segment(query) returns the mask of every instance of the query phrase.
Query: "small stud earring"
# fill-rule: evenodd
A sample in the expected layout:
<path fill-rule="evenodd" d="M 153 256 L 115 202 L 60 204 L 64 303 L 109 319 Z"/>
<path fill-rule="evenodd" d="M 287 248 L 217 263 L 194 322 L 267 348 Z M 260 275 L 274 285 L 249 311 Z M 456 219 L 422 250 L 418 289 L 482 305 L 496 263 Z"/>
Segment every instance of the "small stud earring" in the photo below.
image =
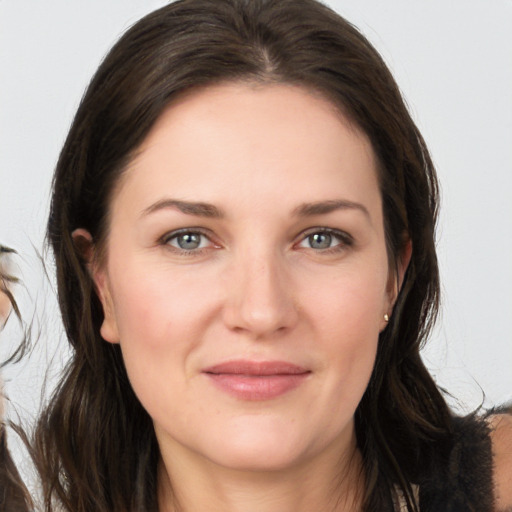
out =
<path fill-rule="evenodd" d="M 388 314 L 384 314 L 384 318 L 385 322 L 389 322 L 389 318 Z"/>

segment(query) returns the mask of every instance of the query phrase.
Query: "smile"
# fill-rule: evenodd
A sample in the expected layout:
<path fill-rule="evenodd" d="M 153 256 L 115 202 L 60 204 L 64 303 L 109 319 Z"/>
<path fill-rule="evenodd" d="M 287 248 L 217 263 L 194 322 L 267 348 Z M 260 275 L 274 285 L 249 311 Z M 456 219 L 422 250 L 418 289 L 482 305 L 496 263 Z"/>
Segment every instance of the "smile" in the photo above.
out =
<path fill-rule="evenodd" d="M 308 369 L 286 362 L 257 362 L 240 360 L 242 361 L 232 361 L 206 368 L 203 372 L 219 389 L 241 400 L 260 401 L 272 399 L 282 395 L 298 387 L 312 373 Z"/>

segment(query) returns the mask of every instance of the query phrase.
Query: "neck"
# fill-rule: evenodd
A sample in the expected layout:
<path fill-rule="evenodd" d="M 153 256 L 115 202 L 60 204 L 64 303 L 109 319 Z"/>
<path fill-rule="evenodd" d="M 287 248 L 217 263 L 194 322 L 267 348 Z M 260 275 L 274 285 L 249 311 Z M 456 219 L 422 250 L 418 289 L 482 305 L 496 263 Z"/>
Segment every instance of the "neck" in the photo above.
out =
<path fill-rule="evenodd" d="M 272 471 L 245 471 L 222 467 L 210 461 L 197 464 L 193 457 L 183 461 L 166 459 L 165 453 L 159 467 L 158 483 L 159 489 L 159 512 L 166 512 L 212 512 L 220 510 L 227 512 L 309 512 L 314 509 L 329 512 L 356 512 L 361 510 L 364 485 L 361 454 L 356 447 L 354 435 L 353 441 L 340 457 L 340 451 L 329 450 L 314 459 L 306 460 L 290 468 Z"/>

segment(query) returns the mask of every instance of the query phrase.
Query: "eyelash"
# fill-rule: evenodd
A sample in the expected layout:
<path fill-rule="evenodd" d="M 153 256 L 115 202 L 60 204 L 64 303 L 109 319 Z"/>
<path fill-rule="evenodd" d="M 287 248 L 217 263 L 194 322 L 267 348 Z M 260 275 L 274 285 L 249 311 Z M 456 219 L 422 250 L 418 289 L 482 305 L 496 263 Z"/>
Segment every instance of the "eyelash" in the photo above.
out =
<path fill-rule="evenodd" d="M 331 247 L 316 249 L 312 247 L 303 247 L 306 249 L 310 249 L 319 254 L 332 254 L 340 252 L 354 245 L 354 240 L 352 236 L 346 232 L 330 228 L 320 227 L 315 227 L 301 233 L 299 241 L 294 243 L 294 247 L 299 246 L 311 237 L 315 235 L 326 235 L 336 239 L 340 242 Z M 166 234 L 160 238 L 159 243 L 180 255 L 186 256 L 193 255 L 200 255 L 211 248 L 211 246 L 205 247 L 200 247 L 193 249 L 186 249 L 179 247 L 175 247 L 169 243 L 173 240 L 177 240 L 180 236 L 191 235 L 195 235 L 206 238 L 215 249 L 221 246 L 216 244 L 212 240 L 211 234 L 199 228 L 183 228 Z"/>

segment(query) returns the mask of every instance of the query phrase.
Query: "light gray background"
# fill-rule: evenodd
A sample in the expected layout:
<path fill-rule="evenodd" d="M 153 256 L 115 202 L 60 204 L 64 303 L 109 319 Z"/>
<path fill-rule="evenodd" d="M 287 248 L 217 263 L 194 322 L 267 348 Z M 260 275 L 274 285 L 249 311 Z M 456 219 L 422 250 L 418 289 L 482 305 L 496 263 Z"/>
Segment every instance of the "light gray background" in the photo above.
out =
<path fill-rule="evenodd" d="M 442 212 L 438 239 L 443 288 L 443 314 L 436 332 L 423 356 L 439 383 L 460 400 L 453 405 L 464 412 L 481 404 L 485 392 L 485 405 L 499 404 L 512 398 L 512 0 L 332 0 L 327 2 L 361 29 L 375 45 L 390 66 L 431 149 L 442 185 Z M 42 249 L 52 171 L 66 133 L 85 86 L 99 62 L 118 36 L 142 15 L 167 2 L 154 0 L 0 0 L 0 242 L 16 248 L 22 256 L 15 261 L 26 287 L 16 289 L 26 319 L 34 316 L 34 334 L 40 331 L 36 352 L 26 363 L 5 370 L 6 389 L 19 414 L 26 419 L 35 414 L 41 401 L 41 385 L 50 359 L 54 358 L 50 379 L 59 372 L 66 355 L 64 343 L 58 344 L 61 332 L 52 286 L 46 282 L 36 253 Z M 11 321 L 1 336 L 0 354 L 5 354 L 21 335 L 15 322 Z"/>

